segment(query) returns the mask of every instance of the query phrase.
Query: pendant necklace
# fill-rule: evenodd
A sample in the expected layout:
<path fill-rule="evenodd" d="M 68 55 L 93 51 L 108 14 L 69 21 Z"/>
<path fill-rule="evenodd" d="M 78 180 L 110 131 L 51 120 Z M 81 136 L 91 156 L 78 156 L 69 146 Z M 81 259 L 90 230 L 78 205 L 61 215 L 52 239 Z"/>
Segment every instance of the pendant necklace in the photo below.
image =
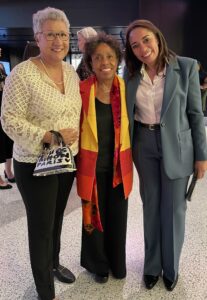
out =
<path fill-rule="evenodd" d="M 63 81 L 57 82 L 53 80 L 49 74 L 49 73 L 46 66 L 45 65 L 41 58 L 39 58 L 42 65 L 45 71 L 45 72 L 50 79 L 57 85 L 61 85 L 65 82 Z"/>

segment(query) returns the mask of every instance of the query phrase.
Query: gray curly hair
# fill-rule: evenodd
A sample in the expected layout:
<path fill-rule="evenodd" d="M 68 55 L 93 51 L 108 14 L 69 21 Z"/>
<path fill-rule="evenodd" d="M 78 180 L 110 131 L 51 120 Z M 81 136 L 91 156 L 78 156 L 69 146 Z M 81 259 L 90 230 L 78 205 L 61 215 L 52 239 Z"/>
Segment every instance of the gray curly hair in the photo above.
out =
<path fill-rule="evenodd" d="M 34 35 L 38 33 L 39 32 L 41 32 L 43 23 L 48 20 L 54 20 L 63 21 L 68 29 L 69 31 L 70 25 L 69 21 L 64 11 L 55 8 L 49 7 L 42 9 L 33 14 L 33 29 Z"/>

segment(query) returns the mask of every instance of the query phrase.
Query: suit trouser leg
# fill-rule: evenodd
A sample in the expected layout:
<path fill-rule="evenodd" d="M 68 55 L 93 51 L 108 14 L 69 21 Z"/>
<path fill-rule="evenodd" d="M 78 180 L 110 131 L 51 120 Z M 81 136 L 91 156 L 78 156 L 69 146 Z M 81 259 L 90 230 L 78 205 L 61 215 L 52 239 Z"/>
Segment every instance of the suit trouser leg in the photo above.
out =
<path fill-rule="evenodd" d="M 65 190 L 70 190 L 69 184 L 66 186 L 60 186 L 58 175 L 54 175 L 43 177 L 36 177 L 32 176 L 35 164 L 25 163 L 20 163 L 14 160 L 14 170 L 18 188 L 22 196 L 25 205 L 27 216 L 30 257 L 32 270 L 37 291 L 41 298 L 45 300 L 52 300 L 55 296 L 53 271 L 53 241 L 54 227 L 57 204 L 57 197 L 59 189 L 63 190 L 63 193 L 68 194 Z M 61 221 L 56 223 L 63 225 Z M 63 203 L 64 202 L 68 200 L 62 199 Z M 56 232 L 61 232 L 61 230 L 56 230 Z M 56 238 L 59 240 L 60 236 Z"/>
<path fill-rule="evenodd" d="M 139 175 L 140 183 L 140 192 L 143 203 L 144 236 L 145 246 L 144 275 L 159 275 L 164 270 L 166 276 L 169 280 L 173 280 L 177 274 L 180 254 L 184 237 L 184 231 L 186 204 L 184 199 L 188 178 L 174 180 L 170 180 L 166 175 L 164 171 L 163 166 L 161 146 L 160 131 L 151 131 L 145 128 L 135 127 L 133 143 L 133 159 Z"/>
<path fill-rule="evenodd" d="M 174 281 L 174 280 L 178 273 L 179 267 L 179 261 L 184 240 L 185 230 L 185 219 L 187 206 L 185 198 L 185 194 L 189 177 L 179 179 L 171 180 L 167 177 L 164 171 L 162 165 L 161 170 L 162 185 L 161 200 L 160 209 L 161 223 L 161 227 L 162 255 L 162 264 L 163 272 L 169 280 Z"/>

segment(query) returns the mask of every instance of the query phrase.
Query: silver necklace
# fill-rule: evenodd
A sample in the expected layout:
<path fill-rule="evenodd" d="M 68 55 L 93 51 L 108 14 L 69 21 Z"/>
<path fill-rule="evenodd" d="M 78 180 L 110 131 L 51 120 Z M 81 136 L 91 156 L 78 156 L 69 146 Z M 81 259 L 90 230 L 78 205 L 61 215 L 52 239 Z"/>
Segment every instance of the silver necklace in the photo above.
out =
<path fill-rule="evenodd" d="M 57 85 L 61 85 L 65 82 L 63 81 L 57 82 L 53 80 L 49 74 L 49 73 L 46 66 L 45 65 L 41 58 L 40 57 L 40 61 L 48 77 Z"/>

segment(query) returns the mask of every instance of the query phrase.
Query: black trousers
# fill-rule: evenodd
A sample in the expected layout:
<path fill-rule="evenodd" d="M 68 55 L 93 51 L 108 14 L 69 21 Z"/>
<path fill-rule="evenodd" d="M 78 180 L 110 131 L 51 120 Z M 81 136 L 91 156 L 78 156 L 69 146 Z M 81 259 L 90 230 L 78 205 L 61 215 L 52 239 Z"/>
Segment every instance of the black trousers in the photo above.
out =
<path fill-rule="evenodd" d="M 14 159 L 14 169 L 16 182 L 26 208 L 28 228 L 29 246 L 31 265 L 37 291 L 42 300 L 52 300 L 55 296 L 53 272 L 53 268 L 59 266 L 60 238 L 64 213 L 68 198 L 74 179 L 74 173 L 68 173 L 43 177 L 36 177 L 32 176 L 35 164 L 18 162 Z"/>
<path fill-rule="evenodd" d="M 2 163 L 6 162 L 7 159 L 11 159 L 12 157 L 13 145 L 13 141 L 6 135 L 7 134 L 3 131 L 2 126 L 0 121 L 0 163 Z"/>
<path fill-rule="evenodd" d="M 128 205 L 128 200 L 124 198 L 123 184 L 119 184 L 116 188 L 112 188 L 112 173 L 104 172 L 102 173 L 97 173 L 97 185 L 99 205 L 101 220 L 104 231 L 102 233 L 96 229 L 89 235 L 83 228 L 82 233 L 81 262 L 81 265 L 89 271 L 100 275 L 107 273 L 111 270 L 115 278 L 124 278 L 126 275 L 126 253 L 125 249 L 126 241 L 127 219 Z"/>

